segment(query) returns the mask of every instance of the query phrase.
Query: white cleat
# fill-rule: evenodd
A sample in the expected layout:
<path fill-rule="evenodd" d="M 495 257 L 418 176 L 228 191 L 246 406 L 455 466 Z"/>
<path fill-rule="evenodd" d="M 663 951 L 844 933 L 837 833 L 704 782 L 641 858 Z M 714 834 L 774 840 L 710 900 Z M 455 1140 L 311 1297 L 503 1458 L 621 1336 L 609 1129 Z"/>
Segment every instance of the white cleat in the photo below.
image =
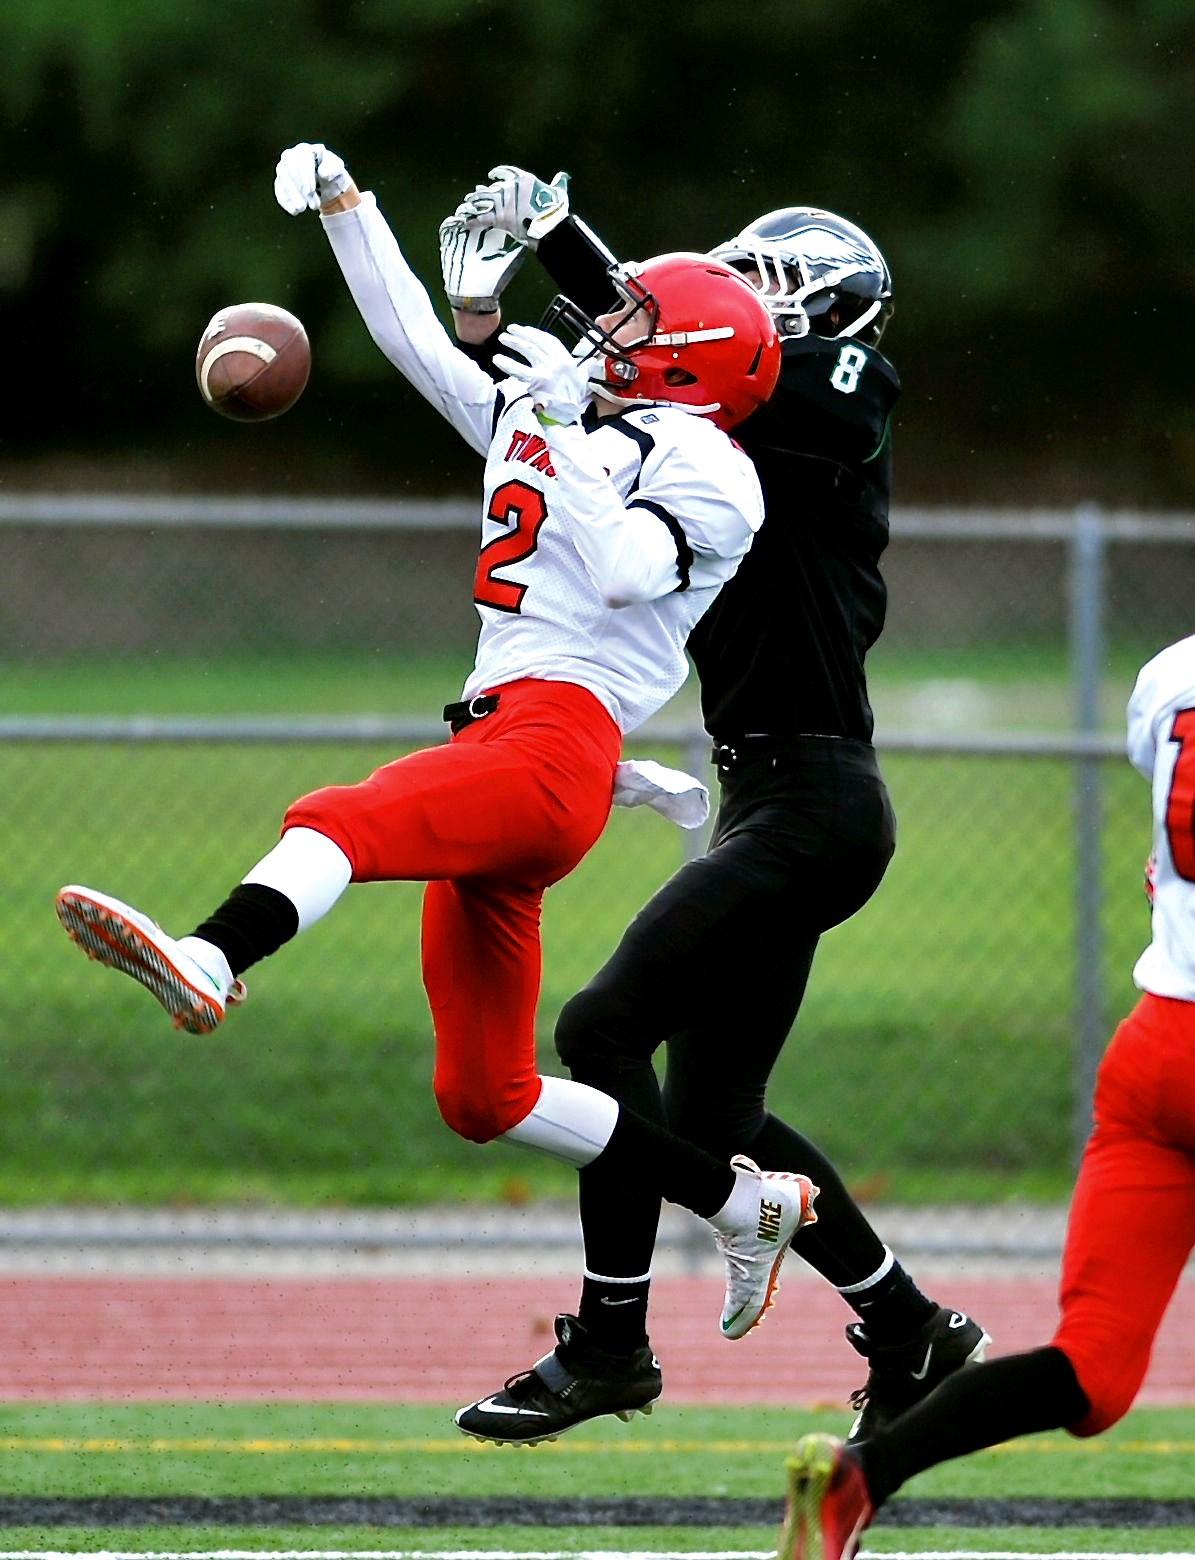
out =
<path fill-rule="evenodd" d="M 761 1171 L 747 1156 L 737 1155 L 730 1161 L 737 1174 L 754 1177 L 759 1187 L 749 1222 L 734 1232 L 717 1231 L 714 1238 L 726 1264 L 726 1288 L 721 1320 L 722 1337 L 733 1340 L 743 1337 L 760 1322 L 772 1304 L 779 1284 L 779 1270 L 793 1238 L 802 1227 L 817 1221 L 812 1207 L 819 1190 L 804 1174 Z"/>
<path fill-rule="evenodd" d="M 156 997 L 172 1018 L 173 1026 L 194 1034 L 208 1034 L 222 1021 L 227 1007 L 243 1001 L 247 991 L 242 981 L 207 971 L 149 917 L 115 898 L 78 884 L 62 888 L 55 898 L 55 911 L 67 934 L 90 958 L 133 977 Z"/>

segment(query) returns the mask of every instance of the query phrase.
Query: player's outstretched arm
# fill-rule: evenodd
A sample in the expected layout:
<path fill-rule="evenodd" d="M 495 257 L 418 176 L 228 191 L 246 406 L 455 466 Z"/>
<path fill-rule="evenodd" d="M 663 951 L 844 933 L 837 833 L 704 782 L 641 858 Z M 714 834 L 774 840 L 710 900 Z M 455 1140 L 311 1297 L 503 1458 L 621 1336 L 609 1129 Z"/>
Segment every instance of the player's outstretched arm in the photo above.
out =
<path fill-rule="evenodd" d="M 425 288 L 410 269 L 394 235 L 369 192 L 360 192 L 340 157 L 321 143 L 300 142 L 283 152 L 276 167 L 274 193 L 279 205 L 291 215 L 318 209 L 328 240 L 370 335 L 386 356 L 479 454 L 488 450 L 497 391 L 492 378 L 453 343 L 435 312 Z"/>
<path fill-rule="evenodd" d="M 568 214 L 567 174 L 561 171 L 550 184 L 523 170 L 504 164 L 489 171 L 490 184 L 476 185 L 439 228 L 443 280 L 458 340 L 476 347 L 491 342 L 501 325 L 500 295 L 543 235 Z"/>
<path fill-rule="evenodd" d="M 476 186 L 457 209 L 456 216 L 469 225 L 500 232 L 534 251 L 545 237 L 569 215 L 568 173 L 559 171 L 551 182 L 543 181 L 531 172 L 512 165 L 498 165 L 490 170 L 488 184 Z"/>
<path fill-rule="evenodd" d="M 496 228 L 469 226 L 460 214 L 462 206 L 439 226 L 439 240 L 442 277 L 458 340 L 479 346 L 494 336 L 501 325 L 500 297 L 527 257 L 528 251 L 525 245 Z"/>
<path fill-rule="evenodd" d="M 278 204 L 292 216 L 309 209 L 329 213 L 351 209 L 359 203 L 359 192 L 341 157 L 322 144 L 301 142 L 283 151 L 276 167 L 274 191 Z"/>
<path fill-rule="evenodd" d="M 550 183 L 515 165 L 500 165 L 490 171 L 491 184 L 479 185 L 458 207 L 455 215 L 471 230 L 501 232 L 533 251 L 558 289 L 591 316 L 605 310 L 612 299 L 608 273 L 617 258 L 591 228 L 571 212 L 567 174 L 558 172 Z"/>

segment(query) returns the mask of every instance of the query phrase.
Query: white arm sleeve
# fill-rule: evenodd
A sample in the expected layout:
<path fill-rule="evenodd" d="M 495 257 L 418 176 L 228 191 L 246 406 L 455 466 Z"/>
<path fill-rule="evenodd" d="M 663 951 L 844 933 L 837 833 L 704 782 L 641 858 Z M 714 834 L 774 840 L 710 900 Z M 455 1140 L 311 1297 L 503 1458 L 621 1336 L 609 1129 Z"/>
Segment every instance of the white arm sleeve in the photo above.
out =
<path fill-rule="evenodd" d="M 369 333 L 383 353 L 478 453 L 487 453 L 492 437 L 497 387 L 489 375 L 453 343 L 436 314 L 426 290 L 409 267 L 371 192 L 363 192 L 359 204 L 347 211 L 320 216 L 325 232 Z"/>
<path fill-rule="evenodd" d="M 626 506 L 592 451 L 588 437 L 579 425 L 546 427 L 544 436 L 550 447 L 563 516 L 570 527 L 570 535 L 593 582 L 608 606 L 616 608 L 656 599 L 677 589 L 682 582 L 676 545 L 672 535 L 651 510 L 631 500 Z"/>

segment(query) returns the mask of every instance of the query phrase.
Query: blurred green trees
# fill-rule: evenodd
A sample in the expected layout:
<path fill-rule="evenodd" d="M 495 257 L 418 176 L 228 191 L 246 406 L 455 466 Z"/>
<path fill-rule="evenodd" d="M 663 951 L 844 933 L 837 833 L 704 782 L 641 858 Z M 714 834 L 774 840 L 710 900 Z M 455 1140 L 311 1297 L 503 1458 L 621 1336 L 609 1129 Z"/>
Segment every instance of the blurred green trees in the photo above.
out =
<path fill-rule="evenodd" d="M 1195 279 L 1187 185 L 1195 142 L 1195 52 L 1188 0 L 983 0 L 963 9 L 939 0 L 900 9 L 871 0 L 758 0 L 751 8 L 699 0 L 630 7 L 560 0 L 211 0 L 163 7 L 158 0 L 25 0 L 0 10 L 5 186 L 0 227 L 0 321 L 11 350 L 1 476 L 11 479 L 23 455 L 66 449 L 146 454 L 183 481 L 287 482 L 299 491 L 335 479 L 391 491 L 460 489 L 474 464 L 393 376 L 360 327 L 313 219 L 286 219 L 270 194 L 276 154 L 295 139 L 325 139 L 379 197 L 415 266 L 438 297 L 435 228 L 457 199 L 498 160 L 572 172 L 575 206 L 624 255 L 712 243 L 771 205 L 822 203 L 863 222 L 886 250 L 896 278 L 897 316 L 886 344 L 907 382 L 899 435 L 901 496 L 1016 501 L 1084 495 L 1187 504 L 1195 471 L 1190 358 Z M 190 380 L 194 342 L 215 308 L 250 296 L 281 302 L 303 315 L 313 339 L 317 372 L 300 408 L 267 430 L 234 430 L 203 411 Z M 510 310 L 534 317 L 550 290 L 532 266 L 512 290 Z"/>

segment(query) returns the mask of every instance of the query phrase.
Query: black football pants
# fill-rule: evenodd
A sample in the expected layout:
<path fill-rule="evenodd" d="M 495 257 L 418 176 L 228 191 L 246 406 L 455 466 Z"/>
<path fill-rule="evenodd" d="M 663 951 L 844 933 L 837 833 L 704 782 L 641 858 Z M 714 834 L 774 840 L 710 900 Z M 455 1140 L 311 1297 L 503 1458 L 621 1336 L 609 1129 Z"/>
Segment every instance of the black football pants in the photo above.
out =
<path fill-rule="evenodd" d="M 556 1032 L 557 1051 L 574 1078 L 600 1088 L 640 1114 L 724 1159 L 743 1152 L 768 1169 L 804 1172 L 821 1187 L 820 1226 L 810 1227 L 797 1249 L 832 1282 L 851 1283 L 883 1250 L 828 1162 L 812 1143 L 766 1112 L 769 1075 L 797 1017 L 820 934 L 855 913 L 876 890 L 894 850 L 896 825 L 871 744 L 844 739 L 802 737 L 774 747 L 748 742 L 740 759 L 720 769 L 721 801 L 710 850 L 681 868 L 634 918 L 609 961 L 561 1011 Z M 649 1269 L 659 1210 L 658 1195 L 623 1172 L 604 1167 L 600 1158 L 579 1175 L 588 1265 L 595 1260 L 591 1232 L 609 1226 L 616 1207 L 620 1274 L 640 1275 Z M 855 1249 L 835 1255 L 825 1239 L 833 1227 L 837 1246 L 856 1229 Z M 666 1075 L 662 1092 L 651 1059 L 662 1044 L 666 1047 Z M 602 1272 L 613 1273 L 608 1241 L 602 1241 Z"/>

